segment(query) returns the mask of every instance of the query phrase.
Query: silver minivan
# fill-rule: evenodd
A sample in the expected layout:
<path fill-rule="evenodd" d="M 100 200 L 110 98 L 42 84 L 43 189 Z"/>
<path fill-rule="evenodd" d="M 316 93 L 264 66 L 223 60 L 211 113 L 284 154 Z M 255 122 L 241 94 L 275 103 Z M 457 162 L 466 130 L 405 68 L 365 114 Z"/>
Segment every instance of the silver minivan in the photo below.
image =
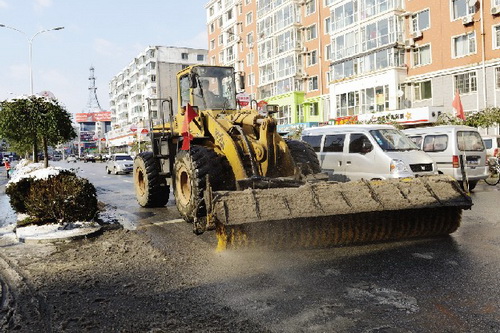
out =
<path fill-rule="evenodd" d="M 419 150 L 416 145 L 392 125 L 333 125 L 314 128 L 307 128 L 302 131 L 302 140 L 310 144 L 317 153 L 323 171 L 328 173 L 331 180 L 342 181 L 349 181 L 363 179 L 381 179 L 409 177 L 437 174 L 436 164 L 427 154 Z"/>
<path fill-rule="evenodd" d="M 466 161 L 465 168 L 470 190 L 474 189 L 479 180 L 487 178 L 487 167 L 486 150 L 477 128 L 459 125 L 442 125 L 440 126 L 413 128 L 402 131 L 411 139 L 437 163 L 438 172 L 449 175 L 463 183 L 463 179 L 460 167 L 460 156 Z"/>

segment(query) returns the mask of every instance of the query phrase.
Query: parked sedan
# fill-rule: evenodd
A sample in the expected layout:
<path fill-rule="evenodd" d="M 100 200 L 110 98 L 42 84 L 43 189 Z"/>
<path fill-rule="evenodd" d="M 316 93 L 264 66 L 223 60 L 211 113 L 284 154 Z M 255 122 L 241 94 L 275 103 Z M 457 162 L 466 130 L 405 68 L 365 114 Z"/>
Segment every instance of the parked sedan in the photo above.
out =
<path fill-rule="evenodd" d="M 133 170 L 133 159 L 130 155 L 122 153 L 118 153 L 112 155 L 106 163 L 106 172 L 109 174 L 114 173 L 112 174 L 125 173 L 131 173 Z"/>
<path fill-rule="evenodd" d="M 77 161 L 77 159 L 75 155 L 69 155 L 66 159 L 66 160 L 69 164 L 71 162 L 76 163 Z"/>

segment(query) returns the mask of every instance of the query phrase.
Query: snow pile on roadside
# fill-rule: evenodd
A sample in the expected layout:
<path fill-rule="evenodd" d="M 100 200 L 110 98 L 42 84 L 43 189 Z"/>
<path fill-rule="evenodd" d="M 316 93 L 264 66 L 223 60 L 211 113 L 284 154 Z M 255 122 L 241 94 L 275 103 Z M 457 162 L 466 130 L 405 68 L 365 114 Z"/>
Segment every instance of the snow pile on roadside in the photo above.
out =
<path fill-rule="evenodd" d="M 45 180 L 52 176 L 56 176 L 63 170 L 69 170 L 61 167 L 50 167 L 45 168 L 43 163 L 39 162 L 38 163 L 34 163 L 28 160 L 23 159 L 15 166 L 14 171 L 14 175 L 9 181 L 7 185 L 8 186 L 13 183 L 16 183 L 23 179 L 28 178 L 32 178 L 35 180 Z"/>

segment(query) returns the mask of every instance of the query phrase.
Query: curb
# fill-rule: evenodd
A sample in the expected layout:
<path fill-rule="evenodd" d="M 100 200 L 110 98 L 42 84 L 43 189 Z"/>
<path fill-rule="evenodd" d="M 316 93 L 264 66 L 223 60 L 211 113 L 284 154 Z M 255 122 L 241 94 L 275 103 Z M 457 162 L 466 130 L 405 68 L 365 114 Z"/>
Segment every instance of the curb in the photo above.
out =
<path fill-rule="evenodd" d="M 57 224 L 44 225 L 40 226 L 35 226 L 17 227 L 15 231 L 17 240 L 22 243 L 31 244 L 42 244 L 62 242 L 67 242 L 80 239 L 94 237 L 101 233 L 103 227 L 99 226 L 95 226 L 95 223 L 90 223 L 86 224 L 80 223 L 71 223 L 66 225 L 71 227 L 71 229 L 61 229 L 61 225 Z"/>

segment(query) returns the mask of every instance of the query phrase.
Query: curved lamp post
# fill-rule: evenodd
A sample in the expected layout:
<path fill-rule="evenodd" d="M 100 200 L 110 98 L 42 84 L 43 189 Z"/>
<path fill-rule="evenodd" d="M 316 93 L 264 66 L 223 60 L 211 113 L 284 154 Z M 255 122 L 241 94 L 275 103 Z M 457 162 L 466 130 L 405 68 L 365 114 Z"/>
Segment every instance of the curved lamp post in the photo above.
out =
<path fill-rule="evenodd" d="M 30 79 L 30 94 L 33 95 L 33 79 L 32 58 L 32 47 L 33 39 L 37 36 L 43 33 L 47 32 L 61 30 L 65 28 L 63 27 L 57 27 L 49 29 L 39 31 L 35 33 L 30 39 L 26 33 L 18 29 L 2 24 L 0 24 L 0 28 L 1 27 L 13 30 L 18 32 L 22 34 L 26 37 L 29 44 L 29 57 Z"/>

